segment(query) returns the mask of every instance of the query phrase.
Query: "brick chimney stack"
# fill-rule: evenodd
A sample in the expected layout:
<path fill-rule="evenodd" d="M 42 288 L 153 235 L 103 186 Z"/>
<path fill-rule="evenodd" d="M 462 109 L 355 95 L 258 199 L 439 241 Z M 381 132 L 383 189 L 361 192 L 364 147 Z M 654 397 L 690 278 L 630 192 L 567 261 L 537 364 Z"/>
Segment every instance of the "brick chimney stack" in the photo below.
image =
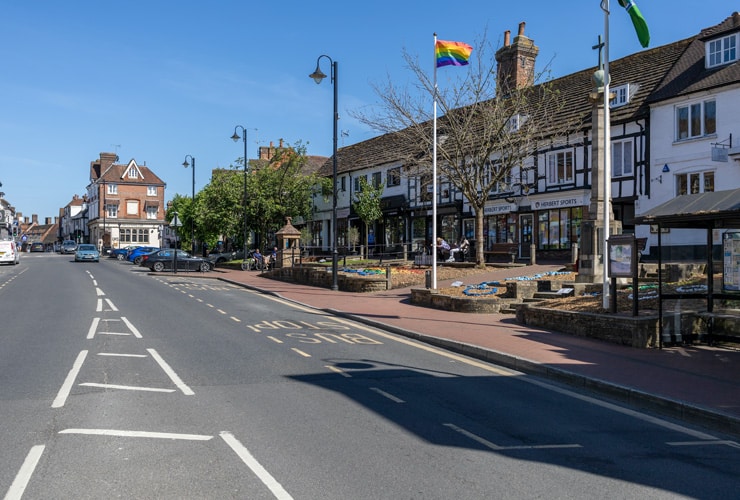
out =
<path fill-rule="evenodd" d="M 515 89 L 533 85 L 535 74 L 535 62 L 539 49 L 532 40 L 524 35 L 526 22 L 520 22 L 518 34 L 510 44 L 510 31 L 504 31 L 504 45 L 495 54 L 498 65 L 497 75 L 499 91 L 503 96 Z"/>

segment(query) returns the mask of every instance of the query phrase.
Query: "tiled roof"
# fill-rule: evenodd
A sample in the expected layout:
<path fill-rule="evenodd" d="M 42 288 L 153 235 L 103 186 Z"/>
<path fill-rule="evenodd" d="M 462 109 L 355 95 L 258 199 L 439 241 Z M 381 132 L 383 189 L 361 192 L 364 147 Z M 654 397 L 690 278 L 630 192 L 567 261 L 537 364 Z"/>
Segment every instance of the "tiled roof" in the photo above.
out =
<path fill-rule="evenodd" d="M 740 64 L 737 60 L 733 63 L 707 69 L 705 65 L 705 41 L 731 32 L 740 30 L 740 13 L 736 12 L 721 23 L 715 26 L 702 30 L 699 35 L 691 39 L 691 43 L 683 55 L 665 77 L 661 85 L 649 99 L 650 104 L 676 96 L 685 95 L 717 87 L 740 82 Z"/>
<path fill-rule="evenodd" d="M 665 75 L 684 53 L 695 38 L 690 38 L 647 50 L 610 62 L 611 88 L 628 83 L 632 86 L 636 86 L 637 90 L 626 105 L 611 108 L 611 122 L 615 124 L 629 122 L 648 116 L 647 98 L 659 87 Z M 337 173 L 350 172 L 397 162 L 404 162 L 421 155 L 427 151 L 427 146 L 419 143 L 410 135 L 400 131 L 386 134 L 337 150 Z M 583 124 L 585 130 L 590 129 L 592 106 L 588 99 L 593 90 L 592 76 L 598 68 L 596 66 L 546 82 L 537 86 L 547 85 L 560 94 L 563 106 L 552 118 L 553 123 L 565 123 L 569 121 Z M 332 159 L 328 158 L 320 170 L 320 175 L 327 176 L 332 175 Z"/>
<path fill-rule="evenodd" d="M 102 181 L 114 183 L 121 183 L 123 182 L 135 184 L 150 185 L 166 185 L 151 169 L 146 166 L 136 164 L 143 176 L 134 178 L 127 177 L 124 181 L 122 178 L 129 166 L 128 164 L 112 164 L 101 173 L 101 166 L 98 162 L 91 164 L 90 178 L 92 182 L 99 179 Z"/>

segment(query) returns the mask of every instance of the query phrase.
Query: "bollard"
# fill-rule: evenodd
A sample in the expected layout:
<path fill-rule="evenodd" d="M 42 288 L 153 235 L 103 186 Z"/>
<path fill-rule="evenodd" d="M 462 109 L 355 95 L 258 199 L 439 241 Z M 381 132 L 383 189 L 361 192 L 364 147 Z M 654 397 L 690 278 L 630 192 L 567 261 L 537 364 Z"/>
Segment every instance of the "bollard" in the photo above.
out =
<path fill-rule="evenodd" d="M 391 290 L 392 288 L 391 272 L 391 268 L 390 266 L 386 266 L 386 290 Z"/>
<path fill-rule="evenodd" d="M 427 270 L 426 272 L 425 270 L 425 288 L 430 289 L 432 288 L 432 272 L 431 270 Z"/>

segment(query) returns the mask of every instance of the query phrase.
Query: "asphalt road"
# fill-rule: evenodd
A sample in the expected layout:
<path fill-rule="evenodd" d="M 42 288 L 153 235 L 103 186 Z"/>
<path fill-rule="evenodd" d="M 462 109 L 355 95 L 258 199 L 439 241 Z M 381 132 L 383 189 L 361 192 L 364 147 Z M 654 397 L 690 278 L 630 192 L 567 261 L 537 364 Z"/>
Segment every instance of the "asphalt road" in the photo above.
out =
<path fill-rule="evenodd" d="M 75 264 L 69 255 L 25 254 L 20 265 L 0 267 L 0 492 L 6 499 L 91 498 L 405 499 L 578 498 L 610 497 L 629 498 L 734 498 L 740 475 L 740 445 L 730 439 L 619 406 L 509 370 L 467 358 L 218 281 L 182 273 L 151 275 L 146 269 L 113 260 Z"/>

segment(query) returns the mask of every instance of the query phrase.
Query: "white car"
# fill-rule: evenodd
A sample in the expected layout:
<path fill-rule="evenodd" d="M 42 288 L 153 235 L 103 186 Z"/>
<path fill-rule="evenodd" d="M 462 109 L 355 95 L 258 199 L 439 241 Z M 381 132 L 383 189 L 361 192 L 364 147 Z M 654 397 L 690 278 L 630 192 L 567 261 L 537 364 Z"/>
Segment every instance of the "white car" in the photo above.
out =
<path fill-rule="evenodd" d="M 0 241 L 0 263 L 7 263 L 15 265 L 20 263 L 20 252 L 18 247 L 15 241 L 9 240 Z"/>

